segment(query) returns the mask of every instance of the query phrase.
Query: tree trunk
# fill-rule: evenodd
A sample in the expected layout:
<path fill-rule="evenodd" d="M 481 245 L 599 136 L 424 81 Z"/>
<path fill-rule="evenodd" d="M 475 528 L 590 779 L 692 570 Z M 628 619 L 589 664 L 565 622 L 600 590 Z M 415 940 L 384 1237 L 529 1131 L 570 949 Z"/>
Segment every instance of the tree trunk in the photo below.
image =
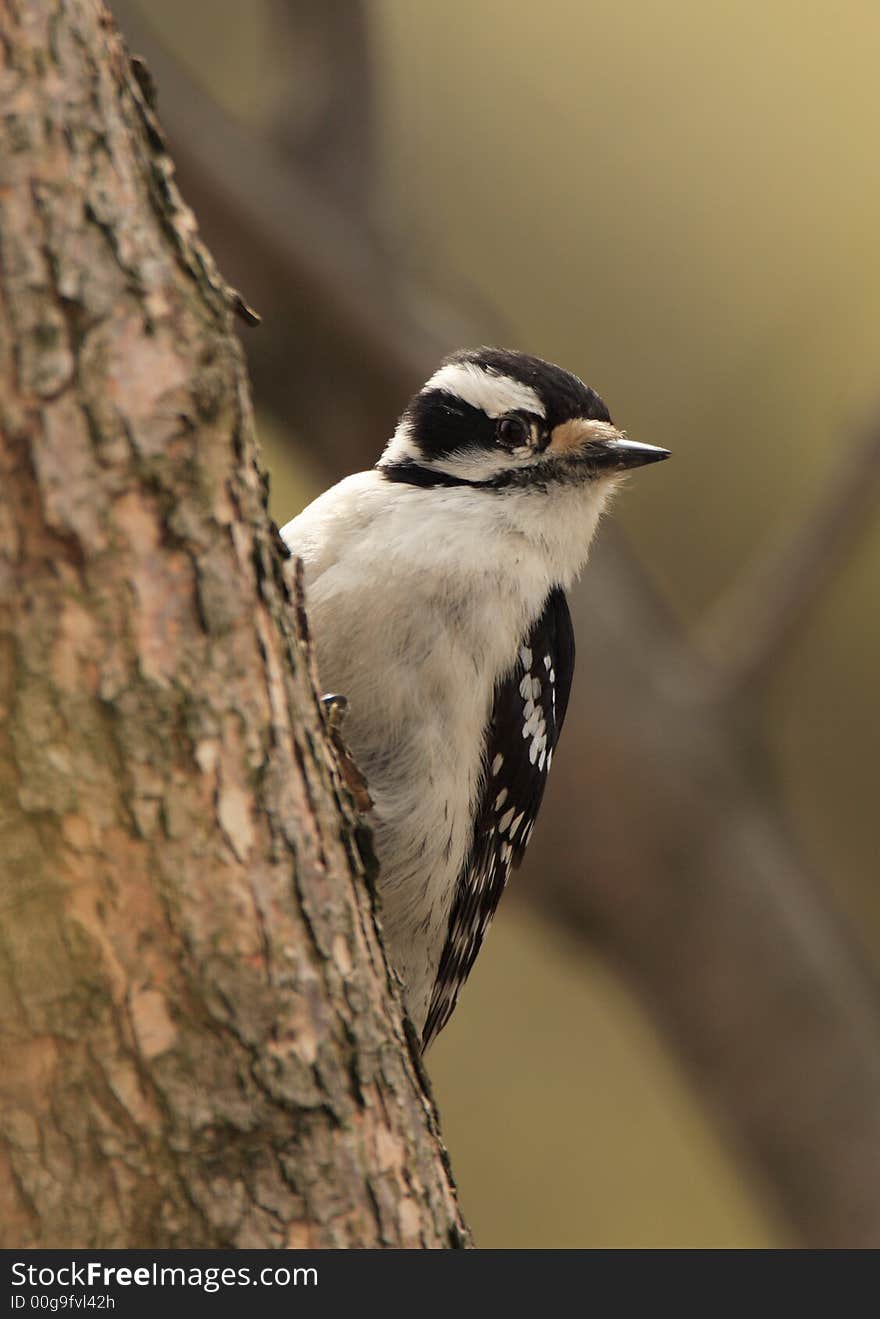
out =
<path fill-rule="evenodd" d="M 294 567 L 284 560 L 267 516 L 246 379 L 230 320 L 235 297 L 217 273 L 177 192 L 143 74 L 138 78 L 101 0 L 1 0 L 0 134 L 0 842 L 3 918 L 0 934 L 0 1232 L 3 1246 L 449 1246 L 466 1240 L 434 1115 L 409 1050 L 380 942 L 354 824 L 317 703 Z"/>

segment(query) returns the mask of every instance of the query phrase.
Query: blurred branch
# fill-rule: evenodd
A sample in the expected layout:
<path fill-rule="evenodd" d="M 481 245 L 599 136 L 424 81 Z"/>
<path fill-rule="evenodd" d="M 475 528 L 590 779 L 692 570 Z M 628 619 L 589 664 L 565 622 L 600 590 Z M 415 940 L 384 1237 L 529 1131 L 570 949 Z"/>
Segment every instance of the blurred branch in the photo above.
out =
<path fill-rule="evenodd" d="M 606 530 L 574 603 L 581 677 L 559 758 L 563 767 L 580 749 L 577 774 L 556 772 L 528 864 L 546 871 L 531 893 L 571 930 L 600 943 L 634 984 L 795 1230 L 813 1246 L 880 1244 L 880 1000 L 874 978 L 804 865 L 767 787 L 764 750 L 746 739 L 740 709 L 682 699 L 714 688 L 713 672 L 680 634 L 619 540 Z M 221 264 L 265 316 L 264 328 L 247 338 L 257 395 L 311 436 L 311 449 L 334 475 L 371 462 L 402 402 L 448 347 L 484 337 L 437 314 L 418 315 L 387 251 L 304 182 L 289 161 L 241 129 L 198 92 L 137 21 L 127 3 L 116 5 L 158 77 L 161 113 L 175 146 L 183 187 Z M 766 652 L 779 645 L 843 549 L 846 516 L 828 511 L 774 579 L 775 603 L 761 607 Z"/>
<path fill-rule="evenodd" d="M 365 216 L 369 213 L 374 176 L 372 117 L 372 68 L 369 56 L 367 20 L 363 0 L 272 0 L 271 9 L 278 37 L 289 50 L 292 75 L 288 82 L 288 93 L 278 110 L 271 139 L 288 154 L 301 173 L 349 211 L 358 210 Z"/>
<path fill-rule="evenodd" d="M 709 691 L 715 699 L 729 699 L 757 686 L 775 669 L 804 626 L 831 581 L 838 574 L 876 509 L 880 476 L 880 412 L 877 418 L 835 461 L 835 470 L 830 474 L 815 507 L 783 544 L 778 544 L 756 559 L 729 591 L 715 604 L 700 627 L 698 639 L 712 660 L 714 670 Z"/>
<path fill-rule="evenodd" d="M 880 1010 L 876 980 L 793 843 L 768 776 L 764 749 L 748 740 L 738 707 L 704 707 L 679 699 L 679 690 L 705 688 L 705 668 L 615 545 L 603 538 L 572 601 L 580 677 L 539 826 L 531 846 L 529 896 L 566 928 L 602 947 L 638 992 L 786 1219 L 805 1243 L 815 1246 L 876 1246 L 880 1241 Z M 670 689 L 656 657 L 676 651 L 676 689 Z"/>
<path fill-rule="evenodd" d="M 113 4 L 131 49 L 145 56 L 158 88 L 158 110 L 169 137 L 185 196 L 199 217 L 200 227 L 224 272 L 273 329 L 246 336 L 245 344 L 256 397 L 270 400 L 277 412 L 328 446 L 318 456 L 337 472 L 359 464 L 364 445 L 377 452 L 388 436 L 392 396 L 397 407 L 435 365 L 438 357 L 461 341 L 462 326 L 449 315 L 444 324 L 433 306 L 430 326 L 421 320 L 397 268 L 384 251 L 377 236 L 318 191 L 291 162 L 290 156 L 246 128 L 200 89 L 153 33 L 138 7 L 126 0 Z M 334 380 L 328 390 L 328 363 Z"/>

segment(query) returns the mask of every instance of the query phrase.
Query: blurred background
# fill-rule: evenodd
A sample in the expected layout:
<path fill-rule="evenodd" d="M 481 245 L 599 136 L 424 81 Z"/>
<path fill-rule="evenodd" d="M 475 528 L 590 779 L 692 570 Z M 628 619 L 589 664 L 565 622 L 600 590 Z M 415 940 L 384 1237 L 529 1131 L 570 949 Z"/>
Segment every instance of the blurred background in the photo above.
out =
<path fill-rule="evenodd" d="M 112 5 L 133 51 L 146 55 L 182 188 L 225 275 L 264 318 L 259 329 L 243 329 L 275 518 L 282 524 L 327 484 L 374 461 L 406 399 L 450 347 L 495 341 L 558 361 L 594 385 L 631 437 L 672 448 L 675 460 L 641 474 L 621 496 L 573 607 L 580 655 L 568 725 L 529 858 L 511 886 L 453 1020 L 427 1059 L 464 1207 L 480 1246 L 677 1246 L 880 1245 L 880 1020 L 875 973 L 880 941 L 877 827 L 880 517 L 873 497 L 880 473 L 880 150 L 880 9 L 857 0 L 836 3 L 560 0 L 120 0 Z"/>

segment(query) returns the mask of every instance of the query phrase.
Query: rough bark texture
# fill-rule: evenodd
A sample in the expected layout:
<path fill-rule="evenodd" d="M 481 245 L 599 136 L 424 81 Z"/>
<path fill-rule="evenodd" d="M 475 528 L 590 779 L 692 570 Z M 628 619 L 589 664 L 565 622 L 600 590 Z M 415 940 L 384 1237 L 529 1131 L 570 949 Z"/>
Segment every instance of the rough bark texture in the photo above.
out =
<path fill-rule="evenodd" d="M 292 567 L 282 561 L 268 521 L 241 355 L 230 330 L 232 297 L 198 240 L 192 216 L 180 203 L 149 99 L 100 0 L 0 0 L 0 423 L 0 855 L 3 920 L 0 936 L 0 1233 L 3 1245 L 458 1245 L 465 1237 L 431 1107 L 409 1056 L 350 822 L 317 706 Z"/>

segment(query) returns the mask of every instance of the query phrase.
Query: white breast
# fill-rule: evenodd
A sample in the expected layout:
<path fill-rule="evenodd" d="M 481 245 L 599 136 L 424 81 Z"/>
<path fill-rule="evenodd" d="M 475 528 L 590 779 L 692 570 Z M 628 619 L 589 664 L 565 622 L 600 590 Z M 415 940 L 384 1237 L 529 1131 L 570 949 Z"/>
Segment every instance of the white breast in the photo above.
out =
<path fill-rule="evenodd" d="M 404 984 L 407 1008 L 419 1033 L 424 1023 L 446 934 L 456 884 L 470 846 L 474 808 L 482 775 L 482 742 L 497 677 L 512 665 L 522 636 L 541 609 L 550 586 L 567 583 L 584 561 L 604 498 L 588 487 L 554 496 L 528 491 L 488 492 L 459 487 L 423 489 L 389 482 L 375 471 L 352 476 L 324 494 L 281 531 L 285 542 L 304 562 L 307 606 L 322 689 L 344 694 L 350 703 L 344 733 L 371 791 L 384 930 L 390 957 Z"/>

